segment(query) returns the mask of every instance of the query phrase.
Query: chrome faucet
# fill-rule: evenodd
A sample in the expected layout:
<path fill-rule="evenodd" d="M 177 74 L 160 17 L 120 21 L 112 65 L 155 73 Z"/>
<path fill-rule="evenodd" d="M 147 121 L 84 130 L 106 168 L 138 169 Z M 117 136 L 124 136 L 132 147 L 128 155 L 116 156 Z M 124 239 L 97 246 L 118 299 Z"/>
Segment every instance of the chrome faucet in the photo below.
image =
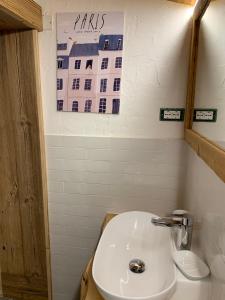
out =
<path fill-rule="evenodd" d="M 190 250 L 191 248 L 192 235 L 193 225 L 193 221 L 191 215 L 186 211 L 180 210 L 176 210 L 170 215 L 171 216 L 159 218 L 161 217 L 155 217 L 151 220 L 154 225 L 157 226 L 176 228 L 180 229 L 180 231 L 176 232 L 177 240 L 176 245 L 179 251 L 180 250 Z"/>

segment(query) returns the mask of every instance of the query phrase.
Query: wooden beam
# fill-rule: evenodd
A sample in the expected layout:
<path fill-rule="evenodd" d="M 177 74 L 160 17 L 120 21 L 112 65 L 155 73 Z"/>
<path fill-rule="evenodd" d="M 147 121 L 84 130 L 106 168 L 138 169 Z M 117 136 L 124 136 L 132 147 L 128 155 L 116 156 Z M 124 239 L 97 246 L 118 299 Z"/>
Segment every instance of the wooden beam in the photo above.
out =
<path fill-rule="evenodd" d="M 224 183 L 225 181 L 225 153 L 224 149 L 193 130 L 187 129 L 185 131 L 185 139 L 189 144 L 195 151 L 199 157 L 203 159 L 212 170 L 221 178 Z"/>
<path fill-rule="evenodd" d="M 196 20 L 198 20 L 200 22 L 202 17 L 207 9 L 209 5 L 212 0 L 199 0 L 196 4 L 193 15 L 193 19 Z"/>
<path fill-rule="evenodd" d="M 185 124 L 185 128 L 189 128 L 188 129 L 192 128 L 193 112 L 194 103 L 195 95 L 196 75 L 197 66 L 198 48 L 199 33 L 200 23 L 199 21 L 192 20 L 192 34 L 191 38 L 190 57 L 189 61 L 188 82 L 187 94 L 186 103 Z"/>
<path fill-rule="evenodd" d="M 41 32 L 43 28 L 42 21 L 42 12 L 41 8 L 37 3 L 32 0 L 0 0 L 0 30 L 25 29 L 35 29 Z"/>
<path fill-rule="evenodd" d="M 46 254 L 49 258 L 49 246 L 46 178 L 44 162 L 44 150 L 42 120 L 39 73 L 38 74 L 37 31 L 31 30 L 0 33 L 0 102 L 1 106 L 0 115 L 0 162 L 1 166 L 0 179 L 1 210 L 0 227 L 1 236 L 0 243 L 0 262 L 2 274 L 2 281 L 3 295 L 17 299 L 38 299 L 42 300 L 51 299 L 51 294 L 47 294 L 51 291 L 50 281 L 50 265 L 46 258 Z"/>
<path fill-rule="evenodd" d="M 178 3 L 187 5 L 191 5 L 191 6 L 195 5 L 196 1 L 197 0 L 168 0 L 170 1 Z"/>

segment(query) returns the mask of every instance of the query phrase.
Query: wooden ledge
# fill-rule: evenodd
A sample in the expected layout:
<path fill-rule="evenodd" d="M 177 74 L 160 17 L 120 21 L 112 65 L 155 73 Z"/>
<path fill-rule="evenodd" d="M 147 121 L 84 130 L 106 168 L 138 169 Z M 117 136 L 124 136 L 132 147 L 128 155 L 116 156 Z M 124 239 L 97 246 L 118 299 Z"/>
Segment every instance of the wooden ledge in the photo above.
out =
<path fill-rule="evenodd" d="M 200 158 L 202 158 L 211 169 L 220 177 L 223 182 L 225 182 L 225 152 L 223 148 L 222 148 L 218 145 L 212 142 L 200 134 L 190 129 L 186 129 L 185 132 L 185 139 L 189 145 L 190 145 Z"/>

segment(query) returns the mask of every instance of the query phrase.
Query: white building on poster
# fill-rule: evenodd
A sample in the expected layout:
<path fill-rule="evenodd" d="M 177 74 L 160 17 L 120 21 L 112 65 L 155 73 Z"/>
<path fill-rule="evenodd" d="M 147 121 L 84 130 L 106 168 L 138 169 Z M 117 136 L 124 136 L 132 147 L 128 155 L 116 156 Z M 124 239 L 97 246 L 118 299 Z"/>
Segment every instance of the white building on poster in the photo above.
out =
<path fill-rule="evenodd" d="M 122 61 L 123 35 L 100 35 L 98 43 L 86 43 L 82 44 L 74 43 L 70 40 L 66 43 L 60 44 L 57 45 L 57 62 L 58 66 L 57 81 L 57 109 L 65 111 L 84 112 L 109 113 L 118 114 L 120 105 L 120 91 L 121 79 Z"/>

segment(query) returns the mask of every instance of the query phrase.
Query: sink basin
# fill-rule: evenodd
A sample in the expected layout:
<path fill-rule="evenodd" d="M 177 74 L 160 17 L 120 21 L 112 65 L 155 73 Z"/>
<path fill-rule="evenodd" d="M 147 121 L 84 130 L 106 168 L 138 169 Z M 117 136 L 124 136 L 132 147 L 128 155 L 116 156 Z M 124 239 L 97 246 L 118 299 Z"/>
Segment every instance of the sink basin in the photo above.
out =
<path fill-rule="evenodd" d="M 155 226 L 151 223 L 151 217 L 158 217 L 152 213 L 133 211 L 120 214 L 112 219 L 106 227 L 102 235 L 97 248 L 94 259 L 92 272 L 93 278 L 100 293 L 105 300 L 162 300 L 170 299 L 175 290 L 176 280 L 176 269 L 172 260 L 172 241 L 169 229 Z M 145 267 L 139 269 L 140 265 L 137 263 L 131 271 L 130 264 L 133 260 L 137 262 L 141 261 Z M 137 270 L 137 273 L 132 272 Z"/>

